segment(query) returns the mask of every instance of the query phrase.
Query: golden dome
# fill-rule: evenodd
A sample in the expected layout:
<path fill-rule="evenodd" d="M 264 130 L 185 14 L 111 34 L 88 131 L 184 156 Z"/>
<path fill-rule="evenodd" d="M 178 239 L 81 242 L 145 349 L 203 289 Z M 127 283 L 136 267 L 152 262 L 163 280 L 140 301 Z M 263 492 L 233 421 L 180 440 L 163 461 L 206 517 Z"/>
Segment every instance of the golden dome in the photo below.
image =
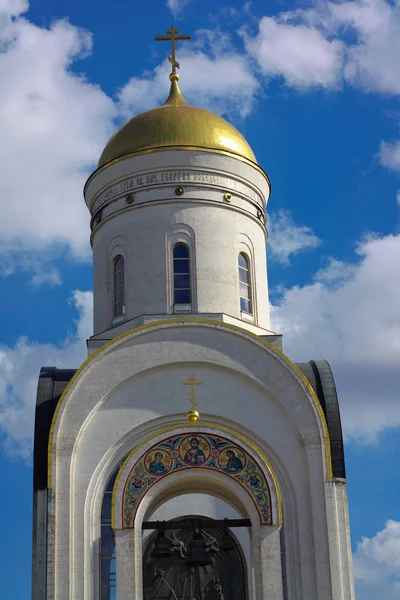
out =
<path fill-rule="evenodd" d="M 111 138 L 103 150 L 98 163 L 98 168 L 115 159 L 120 159 L 130 154 L 167 148 L 182 149 L 194 149 L 202 151 L 221 151 L 242 157 L 256 164 L 256 158 L 251 148 L 239 131 L 223 118 L 209 111 L 196 107 L 190 106 L 182 96 L 177 81 L 178 75 L 171 75 L 171 90 L 168 98 L 162 106 L 135 116 L 122 126 Z"/>

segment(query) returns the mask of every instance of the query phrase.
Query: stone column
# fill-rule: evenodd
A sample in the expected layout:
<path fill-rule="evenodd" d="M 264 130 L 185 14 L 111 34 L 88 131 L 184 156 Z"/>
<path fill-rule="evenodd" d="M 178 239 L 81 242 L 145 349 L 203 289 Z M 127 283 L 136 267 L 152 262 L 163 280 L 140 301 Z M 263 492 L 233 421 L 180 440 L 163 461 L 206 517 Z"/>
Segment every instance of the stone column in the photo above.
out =
<path fill-rule="evenodd" d="M 116 560 L 116 588 L 118 600 L 136 600 L 135 589 L 135 530 L 133 529 L 121 529 L 115 530 Z"/>
<path fill-rule="evenodd" d="M 280 526 L 262 526 L 260 529 L 260 545 L 261 565 L 262 587 L 262 596 L 263 600 L 282 600 L 283 596 L 281 558 Z"/>
<path fill-rule="evenodd" d="M 346 483 L 344 479 L 334 478 L 332 482 L 327 485 L 328 509 L 328 522 L 330 549 L 330 559 L 332 583 L 333 592 L 332 595 L 335 600 L 355 600 L 350 534 L 347 502 Z"/>

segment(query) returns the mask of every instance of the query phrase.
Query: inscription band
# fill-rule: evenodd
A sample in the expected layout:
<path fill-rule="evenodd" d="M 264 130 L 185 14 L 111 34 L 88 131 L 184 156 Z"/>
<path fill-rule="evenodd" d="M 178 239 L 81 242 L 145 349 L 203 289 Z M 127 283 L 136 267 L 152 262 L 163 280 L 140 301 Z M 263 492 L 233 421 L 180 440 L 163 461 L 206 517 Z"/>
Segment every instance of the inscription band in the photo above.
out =
<path fill-rule="evenodd" d="M 210 184 L 217 185 L 230 190 L 236 191 L 248 197 L 254 201 L 260 203 L 260 196 L 252 188 L 233 179 L 216 174 L 182 170 L 174 171 L 145 173 L 141 175 L 127 178 L 112 186 L 104 191 L 92 201 L 92 210 L 94 211 L 101 207 L 104 203 L 125 193 L 150 186 L 167 185 L 171 183 L 178 183 Z"/>

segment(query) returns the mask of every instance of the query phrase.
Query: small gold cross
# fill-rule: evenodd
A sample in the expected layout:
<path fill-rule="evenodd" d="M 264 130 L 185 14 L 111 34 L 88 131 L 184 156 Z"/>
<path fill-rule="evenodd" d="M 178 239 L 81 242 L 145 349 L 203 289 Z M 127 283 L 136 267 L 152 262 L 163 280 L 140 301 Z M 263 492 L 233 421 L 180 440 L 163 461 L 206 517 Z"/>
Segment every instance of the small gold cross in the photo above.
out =
<path fill-rule="evenodd" d="M 200 385 L 203 383 L 196 380 L 196 377 L 190 376 L 187 381 L 183 382 L 183 385 L 191 385 L 191 393 L 189 397 L 189 401 L 191 402 L 191 411 L 186 415 L 190 421 L 197 421 L 199 417 L 199 413 L 196 409 L 197 404 L 195 400 L 194 393 L 195 388 L 193 387 L 196 385 Z"/>
<path fill-rule="evenodd" d="M 172 74 L 176 74 L 176 68 L 180 68 L 179 64 L 176 60 L 175 48 L 175 44 L 176 40 L 190 40 L 192 36 L 188 35 L 178 35 L 178 30 L 172 26 L 167 32 L 170 35 L 164 36 L 156 36 L 155 39 L 157 41 L 171 41 L 171 52 L 172 56 L 168 56 L 168 60 L 172 65 Z"/>

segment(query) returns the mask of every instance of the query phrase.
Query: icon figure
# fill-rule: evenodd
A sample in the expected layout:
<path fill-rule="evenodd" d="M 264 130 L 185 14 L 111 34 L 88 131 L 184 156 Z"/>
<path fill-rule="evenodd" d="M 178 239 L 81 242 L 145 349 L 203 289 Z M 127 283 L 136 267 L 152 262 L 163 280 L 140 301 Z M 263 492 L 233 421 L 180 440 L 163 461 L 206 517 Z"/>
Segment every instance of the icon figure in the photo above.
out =
<path fill-rule="evenodd" d="M 194 465 L 199 465 L 204 463 L 206 459 L 204 452 L 200 449 L 200 440 L 194 437 L 189 440 L 190 447 L 185 455 L 184 460 L 187 464 Z"/>
<path fill-rule="evenodd" d="M 144 487 L 144 483 L 143 479 L 139 478 L 134 478 L 131 482 L 131 489 L 134 491 L 142 489 L 143 485 Z"/>
<path fill-rule="evenodd" d="M 163 462 L 163 457 L 164 459 L 163 453 L 159 451 L 157 451 L 154 455 L 153 461 L 150 464 L 149 469 L 148 469 L 151 474 L 158 475 L 163 474 L 167 472 L 167 469 Z"/>
<path fill-rule="evenodd" d="M 237 456 L 236 456 L 234 451 L 232 450 L 227 450 L 226 455 L 228 459 L 227 463 L 224 469 L 225 470 L 232 473 L 236 473 L 242 469 L 243 469 L 243 463 L 241 459 Z"/>
<path fill-rule="evenodd" d="M 257 474 L 251 474 L 248 479 L 248 482 L 251 487 L 255 488 L 259 488 L 261 485 L 261 481 Z"/>

